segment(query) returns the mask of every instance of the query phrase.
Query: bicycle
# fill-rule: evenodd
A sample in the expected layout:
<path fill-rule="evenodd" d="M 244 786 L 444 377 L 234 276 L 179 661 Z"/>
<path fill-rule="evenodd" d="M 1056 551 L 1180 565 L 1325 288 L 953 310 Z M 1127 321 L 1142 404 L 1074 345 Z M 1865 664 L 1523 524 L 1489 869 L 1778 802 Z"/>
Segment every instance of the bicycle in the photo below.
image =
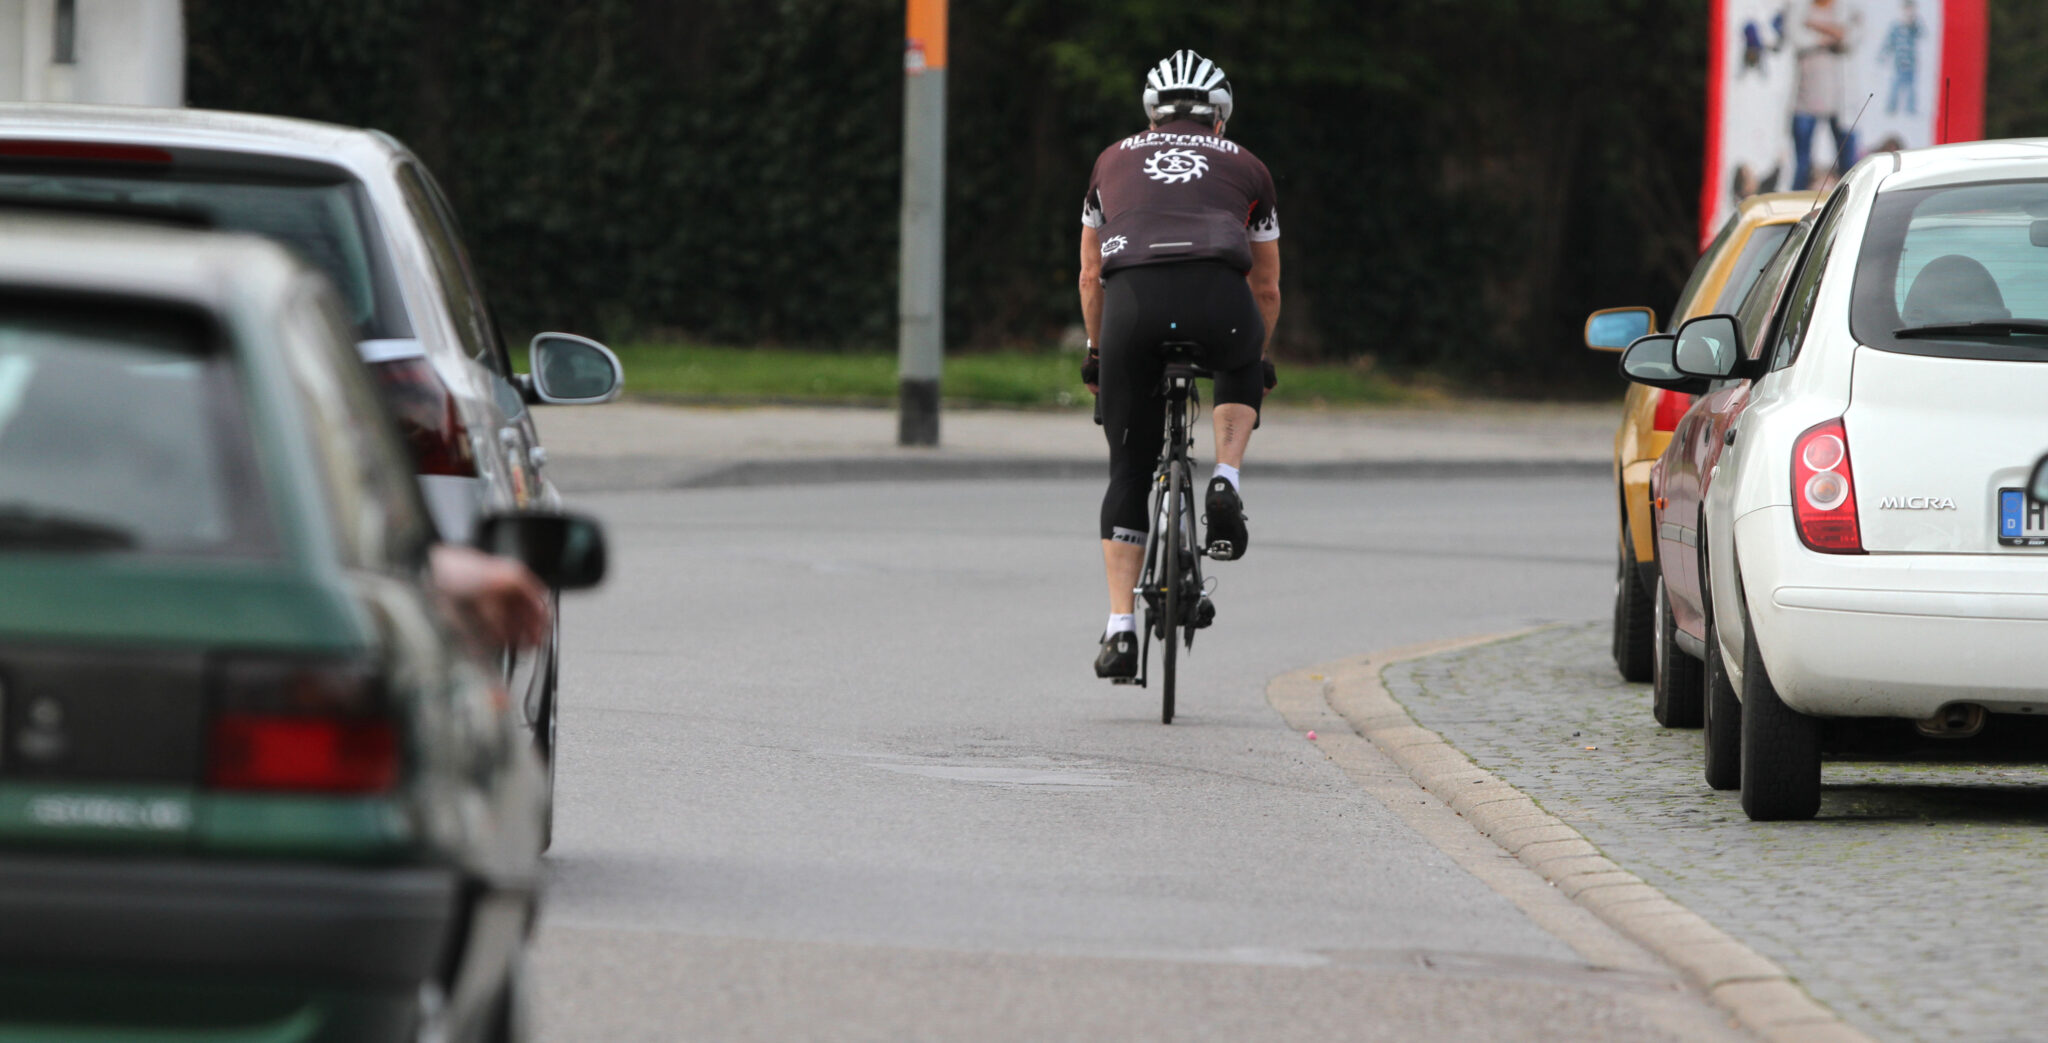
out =
<path fill-rule="evenodd" d="M 1194 489 L 1189 451 L 1193 448 L 1192 425 L 1199 415 L 1200 399 L 1196 379 L 1210 374 L 1191 360 L 1200 353 L 1200 344 L 1182 341 L 1161 343 L 1165 363 L 1160 389 L 1166 398 L 1164 442 L 1155 474 L 1148 516 L 1153 523 L 1146 537 L 1143 569 L 1134 592 L 1145 608 L 1145 625 L 1141 628 L 1140 665 L 1136 677 L 1114 679 L 1114 684 L 1148 687 L 1150 650 L 1153 640 L 1162 643 L 1161 723 L 1173 723 L 1178 645 L 1191 651 L 1196 630 L 1209 626 L 1215 612 L 1201 575 L 1201 561 L 1207 554 L 1195 531 Z M 1095 422 L 1103 422 L 1098 399 Z"/>

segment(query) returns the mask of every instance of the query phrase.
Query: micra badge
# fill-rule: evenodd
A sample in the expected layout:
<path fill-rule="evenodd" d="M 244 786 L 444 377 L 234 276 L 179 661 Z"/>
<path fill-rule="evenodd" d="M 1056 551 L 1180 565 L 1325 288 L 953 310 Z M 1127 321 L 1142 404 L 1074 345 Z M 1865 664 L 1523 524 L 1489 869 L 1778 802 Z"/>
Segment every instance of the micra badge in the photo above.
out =
<path fill-rule="evenodd" d="M 1956 510 L 1957 506 L 1954 499 L 1943 497 L 1912 496 L 1914 497 L 1882 497 L 1878 509 L 1889 510 Z"/>

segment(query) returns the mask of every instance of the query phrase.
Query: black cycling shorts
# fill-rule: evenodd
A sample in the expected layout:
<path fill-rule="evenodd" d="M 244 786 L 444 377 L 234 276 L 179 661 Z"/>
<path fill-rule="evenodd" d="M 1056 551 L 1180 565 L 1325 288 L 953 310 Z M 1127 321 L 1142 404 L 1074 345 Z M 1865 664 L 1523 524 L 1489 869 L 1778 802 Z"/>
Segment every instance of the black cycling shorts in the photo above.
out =
<path fill-rule="evenodd" d="M 1148 527 L 1147 502 L 1151 478 L 1162 448 L 1165 400 L 1161 387 L 1164 363 L 1160 344 L 1171 341 L 1192 341 L 1203 346 L 1197 361 L 1214 374 L 1213 403 L 1259 407 L 1263 396 L 1262 348 L 1265 326 L 1243 271 L 1220 261 L 1194 261 L 1119 269 L 1106 276 L 1100 342 L 1100 390 L 1104 431 L 1110 446 L 1110 483 L 1101 510 L 1100 537 L 1141 544 Z"/>

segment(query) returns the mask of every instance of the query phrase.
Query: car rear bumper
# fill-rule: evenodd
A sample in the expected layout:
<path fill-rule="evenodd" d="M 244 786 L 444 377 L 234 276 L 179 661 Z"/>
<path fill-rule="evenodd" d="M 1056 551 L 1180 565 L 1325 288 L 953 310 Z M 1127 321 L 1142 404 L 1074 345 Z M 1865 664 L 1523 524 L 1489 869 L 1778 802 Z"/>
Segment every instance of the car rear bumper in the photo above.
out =
<path fill-rule="evenodd" d="M 2048 715 L 2048 556 L 2011 554 L 1903 554 L 1825 555 L 1806 550 L 1794 532 L 1789 506 L 1757 511 L 1737 521 L 1738 550 L 1752 626 L 1771 681 L 1787 704 L 1804 713 L 1827 716 L 1926 718 L 1952 703 L 1978 703 L 1993 711 Z"/>
<path fill-rule="evenodd" d="M 252 976 L 301 976 L 354 984 L 413 987 L 443 971 L 462 917 L 462 889 L 454 871 L 424 868 L 349 868 L 156 859 L 0 855 L 0 963 L 34 968 L 118 966 L 142 971 L 227 972 Z"/>

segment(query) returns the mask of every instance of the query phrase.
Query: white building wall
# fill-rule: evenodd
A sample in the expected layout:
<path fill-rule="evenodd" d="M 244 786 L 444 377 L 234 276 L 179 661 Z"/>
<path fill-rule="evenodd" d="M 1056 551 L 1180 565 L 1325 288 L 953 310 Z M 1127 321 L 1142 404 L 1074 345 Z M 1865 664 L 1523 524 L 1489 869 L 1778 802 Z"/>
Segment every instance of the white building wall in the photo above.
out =
<path fill-rule="evenodd" d="M 25 87 L 26 65 L 26 9 L 32 0 L 0 0 L 0 100 L 25 100 L 27 96 Z"/>
<path fill-rule="evenodd" d="M 183 105 L 185 54 L 181 0 L 74 0 L 70 62 L 59 61 L 59 6 L 66 0 L 0 0 L 0 100 L 70 102 L 177 107 Z"/>
<path fill-rule="evenodd" d="M 181 0 L 77 0 L 76 63 L 71 101 L 177 107 L 184 103 L 185 52 Z"/>

